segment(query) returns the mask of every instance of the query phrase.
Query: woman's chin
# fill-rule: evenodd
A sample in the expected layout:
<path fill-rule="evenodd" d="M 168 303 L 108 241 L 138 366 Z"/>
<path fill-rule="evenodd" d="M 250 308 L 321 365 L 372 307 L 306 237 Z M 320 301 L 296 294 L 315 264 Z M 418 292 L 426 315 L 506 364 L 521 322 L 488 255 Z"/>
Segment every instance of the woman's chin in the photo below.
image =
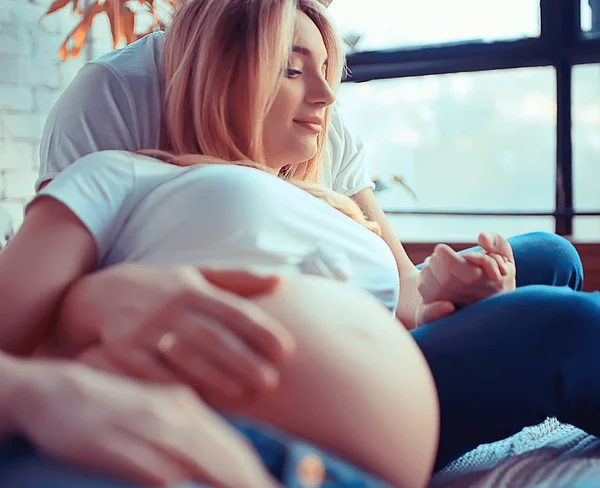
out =
<path fill-rule="evenodd" d="M 318 150 L 317 146 L 316 141 L 312 143 L 308 142 L 298 145 L 297 149 L 292 156 L 290 153 L 289 161 L 295 161 L 291 164 L 300 164 L 308 161 L 316 156 Z"/>

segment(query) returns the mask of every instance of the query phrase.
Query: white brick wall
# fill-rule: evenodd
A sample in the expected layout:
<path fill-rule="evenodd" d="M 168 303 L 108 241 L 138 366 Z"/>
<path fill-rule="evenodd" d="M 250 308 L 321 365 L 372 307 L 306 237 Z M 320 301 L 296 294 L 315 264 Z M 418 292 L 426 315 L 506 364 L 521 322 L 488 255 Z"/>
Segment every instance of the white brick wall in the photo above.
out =
<path fill-rule="evenodd" d="M 78 59 L 60 62 L 55 54 L 66 35 L 77 23 L 70 11 L 70 6 L 46 18 L 41 27 L 39 20 L 42 13 L 48 8 L 50 0 L 0 0 L 0 204 L 8 210 L 16 228 L 21 224 L 23 204 L 33 193 L 33 184 L 37 175 L 39 143 L 44 122 L 51 107 L 64 88 L 72 79 L 85 60 L 85 48 Z"/>

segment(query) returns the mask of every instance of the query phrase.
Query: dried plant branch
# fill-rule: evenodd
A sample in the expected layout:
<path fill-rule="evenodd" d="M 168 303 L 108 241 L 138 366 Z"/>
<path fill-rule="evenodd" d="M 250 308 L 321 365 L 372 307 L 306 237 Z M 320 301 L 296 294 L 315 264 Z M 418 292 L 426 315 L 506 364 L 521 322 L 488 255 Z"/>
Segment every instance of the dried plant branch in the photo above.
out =
<path fill-rule="evenodd" d="M 122 42 L 129 44 L 146 35 L 158 29 L 163 29 L 169 20 L 169 14 L 172 10 L 177 0 L 106 0 L 102 1 L 96 0 L 84 9 L 82 6 L 83 0 L 54 0 L 48 9 L 40 18 L 40 23 L 43 27 L 43 21 L 46 16 L 51 15 L 71 4 L 72 13 L 79 17 L 79 22 L 68 35 L 59 48 L 58 55 L 61 60 L 78 57 L 85 43 L 87 36 L 97 15 L 106 14 L 109 21 L 113 48 L 117 47 Z M 136 29 L 138 17 L 141 13 L 149 14 L 153 20 L 149 28 L 137 33 L 141 29 Z"/>

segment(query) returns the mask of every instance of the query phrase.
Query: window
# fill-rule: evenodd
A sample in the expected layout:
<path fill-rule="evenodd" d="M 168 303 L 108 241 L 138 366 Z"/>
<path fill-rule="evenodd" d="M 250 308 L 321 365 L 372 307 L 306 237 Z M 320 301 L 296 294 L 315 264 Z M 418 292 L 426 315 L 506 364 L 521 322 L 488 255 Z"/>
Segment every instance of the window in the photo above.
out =
<path fill-rule="evenodd" d="M 573 71 L 573 127 L 572 131 L 573 145 L 574 207 L 580 211 L 593 211 L 600 207 L 600 64 L 576 66 Z"/>
<path fill-rule="evenodd" d="M 356 50 L 365 51 L 414 46 L 449 43 L 460 41 L 489 41 L 535 37 L 540 34 L 539 0 L 385 0 L 341 0 L 333 3 L 330 8 L 339 28 L 350 43 Z"/>
<path fill-rule="evenodd" d="M 343 84 L 338 95 L 344 115 L 357 130 L 365 143 L 371 174 L 386 189 L 379 192 L 381 204 L 390 208 L 396 206 L 415 209 L 467 211 L 473 209 L 492 211 L 553 211 L 555 192 L 555 136 L 556 114 L 555 75 L 550 67 L 453 74 L 372 81 L 364 84 Z M 415 199 L 393 180 L 401 177 L 415 194 Z"/>
<path fill-rule="evenodd" d="M 573 149 L 573 156 L 574 206 L 577 212 L 595 212 L 600 206 L 600 65 L 596 64 L 575 66 L 573 70 L 573 127 L 572 131 Z M 574 226 L 574 237 L 579 241 L 597 241 L 600 234 L 600 218 L 588 216 L 575 217 Z"/>
<path fill-rule="evenodd" d="M 464 243 L 475 242 L 479 232 L 488 231 L 498 232 L 507 237 L 537 231 L 554 232 L 554 220 L 550 217 L 533 217 L 461 216 L 450 215 L 438 216 L 426 215 L 422 216 L 408 215 L 389 215 L 388 218 L 396 234 L 402 242 L 429 242 Z M 586 233 L 587 241 L 591 240 L 589 233 Z M 600 225 L 597 220 L 596 226 Z"/>
<path fill-rule="evenodd" d="M 346 120 L 358 130 L 365 143 L 372 176 L 377 180 L 377 197 L 404 240 L 473 240 L 476 232 L 492 227 L 510 236 L 530 230 L 548 230 L 582 239 L 600 239 L 600 64 L 600 29 L 600 0 L 371 0 L 348 0 L 334 2 L 330 9 L 347 40 L 349 74 L 338 95 Z"/>
<path fill-rule="evenodd" d="M 595 36 L 600 35 L 600 1 L 596 0 L 581 0 L 580 11 L 581 9 L 580 16 L 581 29 L 585 36 Z"/>

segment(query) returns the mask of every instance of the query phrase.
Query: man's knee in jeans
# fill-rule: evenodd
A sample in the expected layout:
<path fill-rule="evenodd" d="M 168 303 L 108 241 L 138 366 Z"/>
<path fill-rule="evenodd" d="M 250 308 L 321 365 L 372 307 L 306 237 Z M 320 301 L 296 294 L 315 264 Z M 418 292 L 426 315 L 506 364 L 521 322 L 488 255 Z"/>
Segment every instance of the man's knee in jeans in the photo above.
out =
<path fill-rule="evenodd" d="M 550 344 L 557 349 L 566 353 L 581 351 L 590 346 L 594 349 L 600 348 L 600 296 L 598 292 L 590 293 L 576 292 L 566 288 L 529 287 L 516 293 L 530 293 L 535 297 L 537 293 L 542 298 L 538 302 L 535 298 L 521 309 L 524 321 L 523 325 L 536 331 L 540 343 Z"/>
<path fill-rule="evenodd" d="M 567 286 L 572 289 L 578 291 L 583 289 L 584 274 L 582 261 L 576 248 L 569 240 L 556 234 L 547 232 L 533 232 L 509 238 L 517 264 L 517 281 L 523 284 L 543 284 L 557 286 Z M 531 274 L 531 278 L 524 276 L 519 277 L 520 272 L 527 274 Z"/>

